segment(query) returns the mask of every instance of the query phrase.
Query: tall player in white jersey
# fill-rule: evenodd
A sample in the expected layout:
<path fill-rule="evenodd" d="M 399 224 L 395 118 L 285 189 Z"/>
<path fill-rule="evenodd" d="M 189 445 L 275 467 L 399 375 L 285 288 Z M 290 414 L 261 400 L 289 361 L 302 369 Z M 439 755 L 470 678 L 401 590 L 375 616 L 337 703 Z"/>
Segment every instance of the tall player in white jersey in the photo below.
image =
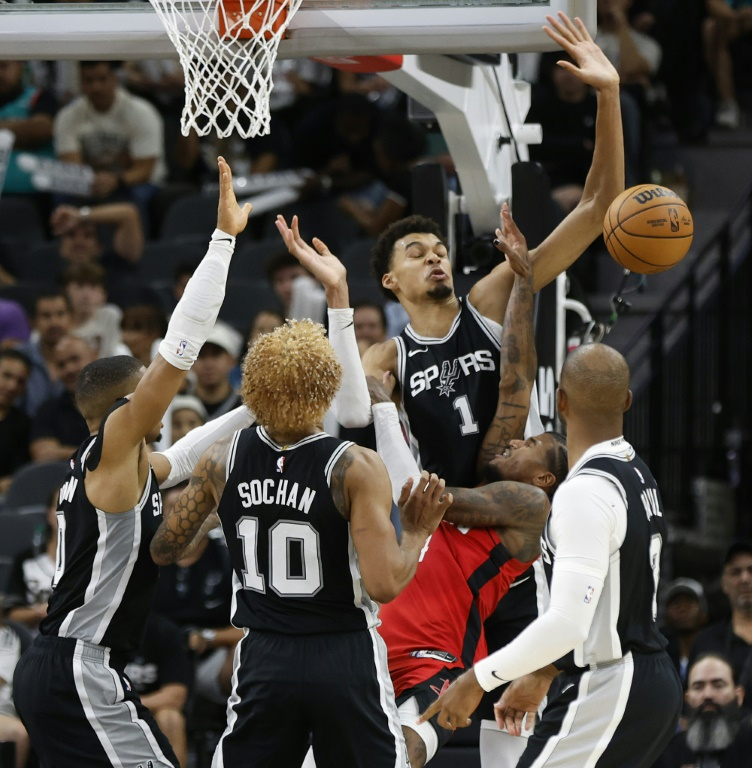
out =
<path fill-rule="evenodd" d="M 667 532 L 659 491 L 651 472 L 623 437 L 623 414 L 632 403 L 627 362 L 614 348 L 594 343 L 577 348 L 565 361 L 557 397 L 558 412 L 566 426 L 570 472 L 555 496 L 542 542 L 550 583 L 550 607 L 509 644 L 478 663 L 454 683 L 422 716 L 422 720 L 439 713 L 439 723 L 453 728 L 465 727 L 484 692 L 521 677 L 505 692 L 497 706 L 499 718 L 517 733 L 526 713 L 534 714 L 552 679 L 558 676 L 551 698 L 519 762 L 518 768 L 585 766 L 596 768 L 648 768 L 672 738 L 682 705 L 682 687 L 656 623 L 661 547 Z"/>

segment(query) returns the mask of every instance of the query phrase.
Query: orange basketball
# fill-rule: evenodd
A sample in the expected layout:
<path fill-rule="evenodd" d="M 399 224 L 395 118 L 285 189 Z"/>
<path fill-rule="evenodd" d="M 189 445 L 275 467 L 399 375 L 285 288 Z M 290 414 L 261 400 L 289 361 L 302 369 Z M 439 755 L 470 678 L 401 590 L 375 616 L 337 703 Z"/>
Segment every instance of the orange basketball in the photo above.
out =
<path fill-rule="evenodd" d="M 610 255 L 622 266 L 630 271 L 642 274 L 650 274 L 664 271 L 679 262 L 687 253 L 691 244 L 694 230 L 692 215 L 683 200 L 672 189 L 652 184 L 644 184 L 627 189 L 611 203 L 604 220 L 604 240 Z"/>

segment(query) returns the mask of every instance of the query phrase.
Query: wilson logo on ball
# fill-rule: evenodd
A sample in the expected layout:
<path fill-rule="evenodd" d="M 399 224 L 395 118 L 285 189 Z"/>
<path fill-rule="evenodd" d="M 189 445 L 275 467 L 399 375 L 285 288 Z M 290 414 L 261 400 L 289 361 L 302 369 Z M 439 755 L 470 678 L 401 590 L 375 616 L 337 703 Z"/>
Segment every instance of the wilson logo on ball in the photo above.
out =
<path fill-rule="evenodd" d="M 677 263 L 687 254 L 692 241 L 694 229 L 692 216 L 685 202 L 671 189 L 654 185 L 639 185 L 626 190 L 615 199 L 607 211 L 604 221 L 604 240 L 610 255 L 623 267 L 637 273 L 648 274 L 664 271 Z"/>

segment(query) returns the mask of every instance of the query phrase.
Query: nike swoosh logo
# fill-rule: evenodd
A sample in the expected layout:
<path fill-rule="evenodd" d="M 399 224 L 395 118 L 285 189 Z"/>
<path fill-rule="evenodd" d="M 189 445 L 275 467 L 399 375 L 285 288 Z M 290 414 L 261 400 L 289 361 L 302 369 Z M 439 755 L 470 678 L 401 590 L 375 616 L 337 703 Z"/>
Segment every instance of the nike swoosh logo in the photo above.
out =
<path fill-rule="evenodd" d="M 491 674 L 493 677 L 503 683 L 505 683 L 509 681 L 501 677 L 494 671 L 492 671 Z"/>
<path fill-rule="evenodd" d="M 216 237 L 215 242 L 232 242 L 232 239 L 230 238 L 217 238 Z"/>
<path fill-rule="evenodd" d="M 571 684 L 566 685 L 561 691 L 562 694 L 567 691 L 573 687 L 574 687 L 574 683 L 569 683 Z"/>
<path fill-rule="evenodd" d="M 514 582 L 510 585 L 510 589 L 519 585 L 523 583 L 531 578 L 530 576 L 521 579 Z"/>
<path fill-rule="evenodd" d="M 354 325 L 354 321 L 351 321 L 350 323 L 345 326 L 344 326 L 343 330 L 348 328 Z"/>
<path fill-rule="evenodd" d="M 424 347 L 426 348 L 412 350 L 408 352 L 408 357 L 411 357 L 419 353 L 424 353 L 428 351 L 428 347 Z"/>

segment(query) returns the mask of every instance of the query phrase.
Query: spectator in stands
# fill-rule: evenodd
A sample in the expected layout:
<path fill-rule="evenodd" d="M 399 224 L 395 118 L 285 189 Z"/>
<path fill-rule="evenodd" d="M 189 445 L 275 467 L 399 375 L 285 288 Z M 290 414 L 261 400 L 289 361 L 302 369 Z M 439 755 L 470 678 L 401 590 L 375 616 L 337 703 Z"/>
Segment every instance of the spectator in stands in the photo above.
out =
<path fill-rule="evenodd" d="M 14 404 L 24 392 L 31 368 L 30 360 L 22 353 L 13 349 L 1 349 L 0 354 L 0 495 L 4 495 L 10 485 L 13 473 L 30 460 L 28 447 L 30 431 L 30 421 L 28 416 Z"/>
<path fill-rule="evenodd" d="M 243 632 L 229 625 L 233 592 L 228 550 L 220 529 L 213 531 L 204 539 L 191 557 L 160 569 L 160 577 L 153 610 L 170 618 L 183 628 L 189 649 L 197 655 L 196 694 L 215 703 L 224 705 L 231 689 L 233 651 Z M 164 516 L 168 514 L 184 489 L 184 484 L 171 489 L 163 495 Z"/>
<path fill-rule="evenodd" d="M 18 302 L 8 299 L 0 299 L 0 349 L 16 347 L 27 342 L 30 336 L 30 327 L 26 313 L 23 308 Z"/>
<path fill-rule="evenodd" d="M 73 314 L 73 325 L 71 332 L 80 338 L 84 339 L 100 358 L 109 357 L 119 354 L 128 354 L 127 348 L 123 345 L 121 337 L 121 326 L 122 310 L 114 304 L 107 303 L 107 294 L 105 286 L 105 270 L 97 263 L 78 263 L 70 266 L 63 272 L 61 281 L 70 301 Z"/>
<path fill-rule="evenodd" d="M 712 768 L 748 768 L 752 752 L 752 719 L 744 717 L 741 707 L 744 691 L 738 684 L 728 660 L 723 654 L 710 653 L 699 657 L 689 669 L 687 691 L 684 698 L 688 708 L 687 727 L 675 735 L 654 768 L 688 768 L 692 766 Z"/>
<path fill-rule="evenodd" d="M 195 395 L 177 395 L 172 401 L 170 406 L 171 422 L 171 442 L 174 443 L 193 429 L 206 423 L 208 415 L 203 404 Z"/>
<path fill-rule="evenodd" d="M 50 220 L 51 232 L 59 238 L 59 252 L 64 265 L 84 263 L 99 263 L 107 272 L 106 288 L 110 299 L 117 304 L 123 304 L 124 293 L 137 277 L 137 267 L 143 255 L 144 234 L 137 208 L 131 203 L 113 203 L 81 208 L 68 205 L 60 205 L 54 211 Z M 111 236 L 110 246 L 104 246 L 101 230 L 106 229 Z"/>
<path fill-rule="evenodd" d="M 373 145 L 373 149 L 381 185 L 377 188 L 369 187 L 369 194 L 364 197 L 355 192 L 341 197 L 338 202 L 340 209 L 355 219 L 368 237 L 376 237 L 390 224 L 412 213 L 412 182 L 411 169 L 426 151 L 427 143 L 423 129 L 399 113 L 391 112 L 381 116 Z"/>
<path fill-rule="evenodd" d="M 97 358 L 97 352 L 83 339 L 70 335 L 60 340 L 55 348 L 55 362 L 63 389 L 61 393 L 52 397 L 40 406 L 32 421 L 30 449 L 33 462 L 41 462 L 66 460 L 77 451 L 78 447 L 89 435 L 89 430 L 75 403 L 75 389 L 79 374 L 84 367 Z"/>
<path fill-rule="evenodd" d="M 720 653 L 727 657 L 733 669 L 734 679 L 747 691 L 752 691 L 752 663 L 750 651 L 752 647 L 752 542 L 740 540 L 731 544 L 724 556 L 721 583 L 723 593 L 727 596 L 731 609 L 731 617 L 715 623 L 700 632 L 693 643 L 689 660 L 690 667 L 704 653 Z"/>
<path fill-rule="evenodd" d="M 13 673 L 22 652 L 22 639 L 20 635 L 21 629 L 17 628 L 6 622 L 0 613 L 0 742 L 13 742 L 15 746 L 15 759 L 14 768 L 24 768 L 28 763 L 30 748 L 30 742 L 26 731 L 15 709 L 13 701 Z"/>
<path fill-rule="evenodd" d="M 179 762 L 178 768 L 187 768 L 187 741 L 184 709 L 193 680 L 193 665 L 185 646 L 180 628 L 170 619 L 154 611 L 148 617 L 144 637 L 138 649 L 134 651 L 124 671 L 143 703 L 149 710 L 172 747 Z"/>
<path fill-rule="evenodd" d="M 275 254 L 266 263 L 266 275 L 274 293 L 281 303 L 284 317 L 289 318 L 293 295 L 293 286 L 295 279 L 308 274 L 296 259 L 285 250 Z"/>
<path fill-rule="evenodd" d="M 49 398 L 62 392 L 63 388 L 59 381 L 55 360 L 55 347 L 60 340 L 71 331 L 72 323 L 72 310 L 66 293 L 60 289 L 44 289 L 35 298 L 33 324 L 36 338 L 19 348 L 31 359 L 32 367 L 21 407 L 32 418 L 41 404 Z"/>
<path fill-rule="evenodd" d="M 696 580 L 689 578 L 677 578 L 670 583 L 665 593 L 663 631 L 668 640 L 667 650 L 676 667 L 683 685 L 686 687 L 689 656 L 694 641 L 697 635 L 707 622 L 707 603 L 702 585 Z"/>
<path fill-rule="evenodd" d="M 258 311 L 252 320 L 247 342 L 248 347 L 260 336 L 264 334 L 269 333 L 284 323 L 284 318 L 277 310 L 268 309 Z"/>
<path fill-rule="evenodd" d="M 163 121 L 158 111 L 145 100 L 131 94 L 119 86 L 117 62 L 108 61 L 81 61 L 80 66 L 82 95 L 61 110 L 54 121 L 55 150 L 60 160 L 90 165 L 95 171 L 92 195 L 96 201 L 128 200 L 137 204 L 143 220 L 147 221 L 147 206 L 164 177 Z"/>
<path fill-rule="evenodd" d="M 717 124 L 726 128 L 737 128 L 740 123 L 740 109 L 736 97 L 734 66 L 731 50 L 731 45 L 742 38 L 747 38 L 748 44 L 752 44 L 752 2 L 748 0 L 706 0 L 708 17 L 705 23 L 704 35 L 708 61 L 716 89 L 717 107 L 715 118 Z"/>
<path fill-rule="evenodd" d="M 233 388 L 229 378 L 230 372 L 236 364 L 241 348 L 242 338 L 238 332 L 224 322 L 218 320 L 201 349 L 192 370 L 195 375 L 195 382 L 192 392 L 202 403 L 210 420 L 222 415 L 241 405 L 242 401 L 240 396 Z"/>
<path fill-rule="evenodd" d="M 55 98 L 51 92 L 28 85 L 25 81 L 25 62 L 17 61 L 0 61 L 0 129 L 6 129 L 14 133 L 14 145 L 9 160 L 3 187 L 3 194 L 22 194 L 27 195 L 36 193 L 29 172 L 21 169 L 18 164 L 18 153 L 23 152 L 46 158 L 54 158 L 53 135 L 53 120 L 58 107 Z M 40 196 L 40 202 L 44 205 L 44 198 Z"/>
<path fill-rule="evenodd" d="M 167 329 L 167 320 L 163 308 L 155 304 L 138 304 L 124 308 L 121 322 L 122 342 L 130 349 L 130 354 L 138 359 L 147 367 L 156 354 L 159 345 Z"/>
<path fill-rule="evenodd" d="M 25 626 L 35 633 L 39 624 L 47 613 L 47 604 L 51 592 L 56 560 L 58 528 L 57 517 L 58 490 L 54 490 L 51 495 L 48 503 L 45 527 L 29 546 L 15 557 L 7 586 L 5 603 L 8 618 Z"/>
<path fill-rule="evenodd" d="M 371 346 L 376 343 L 380 343 L 387 340 L 386 323 L 386 317 L 383 305 L 368 301 L 353 302 L 353 319 L 355 336 L 361 355 Z"/>

